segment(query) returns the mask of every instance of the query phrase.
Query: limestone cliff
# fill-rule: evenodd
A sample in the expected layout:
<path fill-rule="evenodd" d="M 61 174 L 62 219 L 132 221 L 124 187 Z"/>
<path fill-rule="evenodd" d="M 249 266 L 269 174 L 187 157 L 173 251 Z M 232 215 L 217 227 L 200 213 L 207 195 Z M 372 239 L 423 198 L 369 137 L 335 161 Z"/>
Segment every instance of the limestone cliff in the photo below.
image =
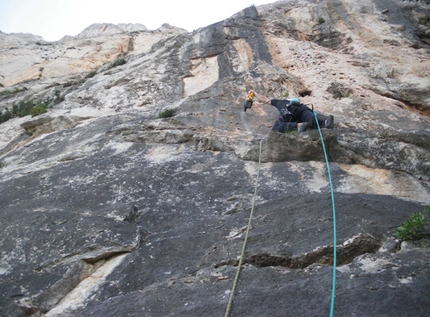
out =
<path fill-rule="evenodd" d="M 186 32 L 185 30 L 165 25 L 154 31 L 149 30 L 142 24 L 122 24 L 118 25 L 108 24 L 93 24 L 74 37 L 67 36 L 56 42 L 46 42 L 41 37 L 28 34 L 10 34 L 0 33 L 0 82 L 4 88 L 28 81 L 76 74 L 93 71 L 116 59 L 129 55 L 145 53 L 155 43 L 163 39 Z"/>
<path fill-rule="evenodd" d="M 248 90 L 253 89 L 269 97 L 279 99 L 296 96 L 316 110 L 335 117 L 335 130 L 321 129 L 328 155 L 333 183 L 337 224 L 337 268 L 335 316 L 429 316 L 430 300 L 426 294 L 430 286 L 428 225 L 409 241 L 395 239 L 397 228 L 415 214 L 430 204 L 430 46 L 430 1 L 370 0 L 286 0 L 259 7 L 252 6 L 223 21 L 189 32 L 166 24 L 152 32 L 142 25 L 93 24 L 76 37 L 66 37 L 57 42 L 47 42 L 37 36 L 0 33 L 0 107 L 3 122 L 0 126 L 0 230 L 0 316 L 224 316 L 236 270 L 252 203 L 259 159 L 261 163 L 254 217 L 231 316 L 327 316 L 330 309 L 333 261 L 333 208 L 322 144 L 317 130 L 285 134 L 269 132 L 278 114 L 274 107 L 257 103 L 245 113 L 242 108 Z M 24 114 L 40 104 L 47 112 L 33 116 Z M 168 109 L 174 114 L 162 119 Z"/>

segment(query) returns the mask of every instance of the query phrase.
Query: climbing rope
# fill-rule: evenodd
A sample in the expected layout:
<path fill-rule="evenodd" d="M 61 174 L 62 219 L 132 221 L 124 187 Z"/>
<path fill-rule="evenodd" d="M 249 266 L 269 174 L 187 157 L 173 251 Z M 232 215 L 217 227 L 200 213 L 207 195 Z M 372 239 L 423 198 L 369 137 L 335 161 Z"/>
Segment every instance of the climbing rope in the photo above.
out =
<path fill-rule="evenodd" d="M 239 276 L 245 252 L 248 237 L 253 215 L 255 203 L 257 192 L 259 178 L 261 161 L 262 141 L 264 140 L 260 140 L 259 155 L 258 163 L 257 176 L 254 193 L 251 211 L 250 214 L 247 227 L 244 241 L 237 269 L 235 278 L 233 284 L 232 290 L 231 291 L 229 300 L 225 314 L 225 317 L 228 317 L 232 304 L 233 299 Z"/>
<path fill-rule="evenodd" d="M 336 213 L 335 208 L 334 193 L 328 157 L 323 138 L 321 130 L 317 117 L 317 113 L 315 111 L 314 114 L 318 129 L 326 162 L 327 170 L 330 186 L 332 204 L 333 220 L 333 237 L 334 241 L 333 260 L 333 270 L 332 287 L 331 300 L 330 317 L 334 317 L 335 290 L 336 288 L 336 280 L 337 258 L 337 250 L 336 243 L 337 245 L 336 228 Z M 244 241 L 235 277 L 226 310 L 224 317 L 228 317 L 230 312 L 240 272 L 244 257 L 248 237 L 254 211 L 255 202 L 257 193 L 260 170 L 261 162 L 262 140 L 260 140 L 259 153 L 257 176 L 251 210 L 249 218 Z"/>
<path fill-rule="evenodd" d="M 334 316 L 335 293 L 336 283 L 337 249 L 336 244 L 337 244 L 336 229 L 336 213 L 335 208 L 334 193 L 329 163 L 327 153 L 324 142 L 320 126 L 317 117 L 317 112 L 314 111 L 315 121 L 316 121 L 320 137 L 325 158 L 330 186 L 332 204 L 333 222 L 333 237 L 334 241 L 333 256 L 333 268 L 332 289 L 331 300 L 330 317 Z"/>

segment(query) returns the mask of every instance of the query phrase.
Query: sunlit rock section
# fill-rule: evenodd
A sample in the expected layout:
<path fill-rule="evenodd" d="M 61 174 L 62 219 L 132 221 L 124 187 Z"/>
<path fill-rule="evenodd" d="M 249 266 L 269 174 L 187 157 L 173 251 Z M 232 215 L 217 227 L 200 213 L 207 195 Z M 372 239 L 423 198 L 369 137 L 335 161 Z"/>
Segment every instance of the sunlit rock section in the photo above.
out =
<path fill-rule="evenodd" d="M 142 24 L 93 24 L 74 37 L 66 37 L 59 41 L 53 42 L 44 41 L 40 36 L 34 36 L 30 34 L 12 34 L 0 33 L 0 83 L 6 88 L 22 82 L 82 73 L 87 73 L 96 70 L 102 66 L 127 55 L 141 54 L 149 51 L 152 45 L 166 38 L 187 32 L 182 29 L 173 27 L 166 24 L 156 30 L 149 30 Z"/>

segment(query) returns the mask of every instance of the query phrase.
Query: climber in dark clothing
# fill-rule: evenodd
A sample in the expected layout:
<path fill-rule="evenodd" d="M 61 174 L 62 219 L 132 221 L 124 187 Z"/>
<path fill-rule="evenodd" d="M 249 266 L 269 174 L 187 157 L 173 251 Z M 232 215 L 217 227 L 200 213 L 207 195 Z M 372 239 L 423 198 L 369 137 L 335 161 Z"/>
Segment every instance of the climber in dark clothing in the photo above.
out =
<path fill-rule="evenodd" d="M 279 112 L 279 116 L 272 129 L 274 131 L 283 133 L 286 131 L 297 129 L 299 134 L 309 128 L 317 129 L 314 112 L 310 108 L 303 104 L 301 104 L 299 98 L 283 99 L 284 100 L 276 99 L 270 99 L 265 96 L 253 91 L 257 100 L 263 103 L 271 105 L 277 108 Z M 317 118 L 319 126 L 322 128 L 334 129 L 334 117 L 331 115 L 327 116 L 317 113 Z M 301 123 L 301 126 L 297 126 Z"/>

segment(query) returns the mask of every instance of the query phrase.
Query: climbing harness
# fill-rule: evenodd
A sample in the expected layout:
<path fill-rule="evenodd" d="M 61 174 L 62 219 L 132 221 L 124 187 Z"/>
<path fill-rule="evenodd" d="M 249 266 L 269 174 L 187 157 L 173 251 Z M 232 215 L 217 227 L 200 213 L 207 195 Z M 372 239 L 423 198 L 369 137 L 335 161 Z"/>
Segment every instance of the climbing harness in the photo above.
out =
<path fill-rule="evenodd" d="M 258 163 L 257 176 L 254 193 L 251 211 L 250 214 L 246 231 L 243 245 L 235 278 L 233 284 L 232 290 L 231 291 L 229 300 L 225 314 L 225 317 L 228 317 L 231 307 L 240 272 L 241 267 L 242 265 L 246 247 L 247 241 L 252 220 L 257 192 L 260 171 L 261 159 L 262 143 L 263 139 L 260 140 L 259 153 L 259 158 Z"/>
<path fill-rule="evenodd" d="M 330 317 L 334 317 L 334 306 L 335 298 L 336 280 L 337 258 L 337 250 L 336 243 L 337 245 L 336 228 L 336 213 L 335 208 L 334 193 L 331 175 L 329 163 L 327 153 L 324 142 L 320 126 L 317 117 L 317 112 L 314 111 L 315 120 L 318 128 L 326 163 L 330 187 L 332 204 L 333 222 L 333 241 L 334 239 L 333 248 L 333 270 L 332 285 L 331 304 L 330 313 Z"/>
<path fill-rule="evenodd" d="M 317 112 L 313 111 L 318 129 L 326 162 L 327 170 L 330 186 L 332 204 L 333 220 L 333 237 L 334 241 L 333 262 L 333 270 L 332 287 L 331 300 L 330 317 L 334 317 L 335 288 L 336 290 L 336 276 L 337 250 L 336 246 L 337 242 L 336 231 L 336 213 L 335 208 L 334 193 L 329 163 L 327 153 L 324 142 L 320 126 L 317 117 Z M 229 315 L 240 272 L 244 257 L 248 237 L 254 211 L 255 202 L 257 193 L 260 170 L 261 161 L 262 143 L 263 139 L 261 139 L 259 149 L 259 156 L 258 163 L 257 176 L 251 210 L 246 231 L 243 245 L 235 277 L 229 299 L 226 311 L 224 317 L 228 317 Z M 312 107 L 313 110 L 313 104 Z"/>

